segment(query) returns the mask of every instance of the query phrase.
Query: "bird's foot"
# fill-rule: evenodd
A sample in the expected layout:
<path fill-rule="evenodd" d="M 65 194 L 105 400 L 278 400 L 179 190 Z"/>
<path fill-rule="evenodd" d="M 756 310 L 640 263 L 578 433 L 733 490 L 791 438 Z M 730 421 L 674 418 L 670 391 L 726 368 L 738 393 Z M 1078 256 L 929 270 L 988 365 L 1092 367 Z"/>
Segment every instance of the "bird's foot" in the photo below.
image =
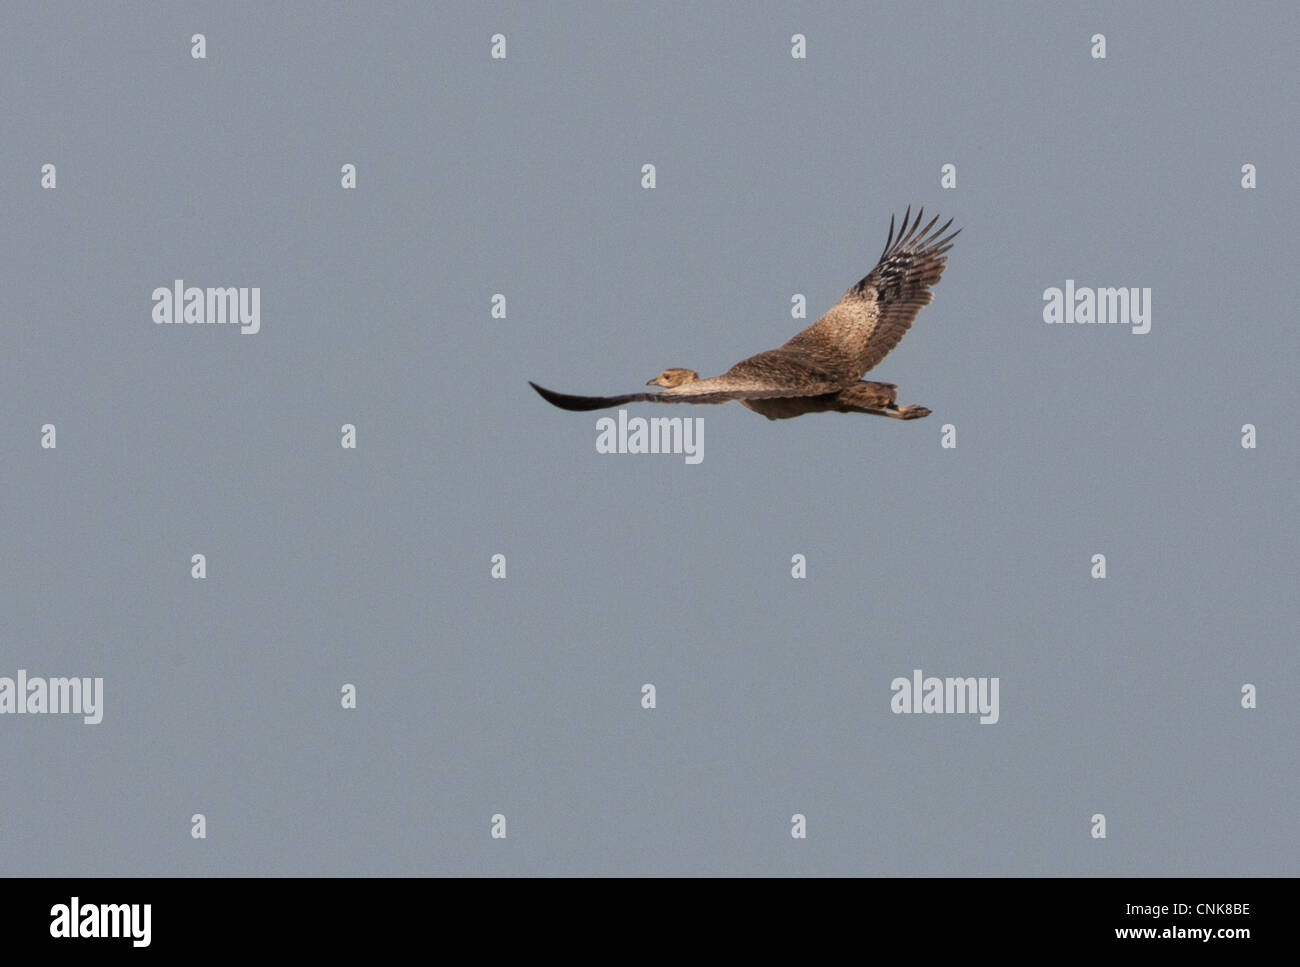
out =
<path fill-rule="evenodd" d="M 917 405 L 906 405 L 897 407 L 897 415 L 899 419 L 908 420 L 922 418 L 930 415 L 931 410 L 923 406 Z"/>

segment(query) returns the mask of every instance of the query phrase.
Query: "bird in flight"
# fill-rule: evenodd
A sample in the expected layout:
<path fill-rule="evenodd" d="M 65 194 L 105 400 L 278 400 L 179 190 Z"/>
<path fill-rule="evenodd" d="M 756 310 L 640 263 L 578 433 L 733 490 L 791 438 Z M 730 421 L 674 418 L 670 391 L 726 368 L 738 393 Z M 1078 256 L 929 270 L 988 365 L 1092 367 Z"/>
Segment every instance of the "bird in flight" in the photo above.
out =
<path fill-rule="evenodd" d="M 701 380 L 694 369 L 668 368 L 646 383 L 665 389 L 605 397 L 574 396 L 555 392 L 529 382 L 546 401 L 565 410 L 587 411 L 637 402 L 714 404 L 735 400 L 772 420 L 790 418 L 813 412 L 866 413 L 905 420 L 926 417 L 931 410 L 917 405 L 898 405 L 896 385 L 861 379 L 897 345 L 921 309 L 933 299 L 931 288 L 939 281 L 958 230 L 944 237 L 952 219 L 936 230 L 937 216 L 920 229 L 923 208 L 912 221 L 909 207 L 896 237 L 892 216 L 888 239 L 877 265 L 820 318 L 780 347 L 744 359 L 723 374 Z"/>

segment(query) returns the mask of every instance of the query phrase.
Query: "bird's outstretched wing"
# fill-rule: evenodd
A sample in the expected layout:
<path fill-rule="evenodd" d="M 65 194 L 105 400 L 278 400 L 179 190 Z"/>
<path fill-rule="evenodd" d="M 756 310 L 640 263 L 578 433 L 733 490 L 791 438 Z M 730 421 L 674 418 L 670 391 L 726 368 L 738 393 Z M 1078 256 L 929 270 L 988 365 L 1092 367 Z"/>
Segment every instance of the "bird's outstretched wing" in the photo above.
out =
<path fill-rule="evenodd" d="M 740 363 L 726 374 L 655 392 L 642 392 L 606 397 L 579 396 L 557 393 L 530 382 L 531 386 L 546 400 L 553 405 L 566 410 L 583 411 L 613 407 L 634 402 L 715 404 L 736 400 L 808 396 L 834 392 L 840 388 L 838 381 L 811 377 L 793 369 L 783 377 L 766 374 L 759 376 L 735 372 L 746 364 Z"/>
<path fill-rule="evenodd" d="M 876 266 L 815 323 L 796 335 L 784 347 L 816 359 L 824 368 L 842 370 L 848 379 L 857 380 L 874 367 L 897 345 L 921 309 L 933 300 L 931 289 L 939 280 L 946 264 L 946 255 L 960 229 L 944 237 L 951 220 L 934 230 L 938 215 L 921 229 L 923 210 L 911 221 L 909 207 L 896 238 L 893 218 L 885 248 Z"/>

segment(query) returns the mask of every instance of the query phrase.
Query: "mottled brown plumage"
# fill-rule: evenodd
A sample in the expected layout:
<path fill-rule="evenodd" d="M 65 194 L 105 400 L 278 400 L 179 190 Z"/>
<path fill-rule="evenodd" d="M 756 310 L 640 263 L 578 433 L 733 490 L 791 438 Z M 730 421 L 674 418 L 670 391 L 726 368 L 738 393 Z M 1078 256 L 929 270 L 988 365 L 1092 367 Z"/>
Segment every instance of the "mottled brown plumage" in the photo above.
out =
<path fill-rule="evenodd" d="M 735 400 L 770 419 L 784 419 L 812 412 L 860 412 L 911 420 L 930 414 L 925 407 L 896 405 L 896 386 L 861 379 L 897 345 L 921 309 L 933 299 L 931 289 L 941 277 L 952 242 L 960 230 L 943 237 L 952 220 L 935 230 L 937 216 L 921 229 L 923 209 L 909 225 L 910 207 L 896 238 L 893 218 L 885 248 L 876 266 L 819 319 L 782 346 L 744 359 L 724 374 L 701 380 L 693 370 L 669 368 L 646 384 L 666 387 L 662 392 L 643 392 L 610 397 L 584 397 L 557 393 L 529 383 L 545 400 L 562 409 L 585 411 L 639 402 L 714 404 Z"/>

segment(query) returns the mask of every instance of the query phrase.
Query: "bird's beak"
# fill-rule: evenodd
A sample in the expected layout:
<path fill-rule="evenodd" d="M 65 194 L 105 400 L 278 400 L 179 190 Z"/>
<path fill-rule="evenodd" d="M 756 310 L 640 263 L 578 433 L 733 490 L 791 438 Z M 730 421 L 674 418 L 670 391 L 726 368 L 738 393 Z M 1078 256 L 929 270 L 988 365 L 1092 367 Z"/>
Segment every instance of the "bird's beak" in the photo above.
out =
<path fill-rule="evenodd" d="M 654 377 L 645 384 L 647 386 L 656 385 L 658 377 Z"/>

